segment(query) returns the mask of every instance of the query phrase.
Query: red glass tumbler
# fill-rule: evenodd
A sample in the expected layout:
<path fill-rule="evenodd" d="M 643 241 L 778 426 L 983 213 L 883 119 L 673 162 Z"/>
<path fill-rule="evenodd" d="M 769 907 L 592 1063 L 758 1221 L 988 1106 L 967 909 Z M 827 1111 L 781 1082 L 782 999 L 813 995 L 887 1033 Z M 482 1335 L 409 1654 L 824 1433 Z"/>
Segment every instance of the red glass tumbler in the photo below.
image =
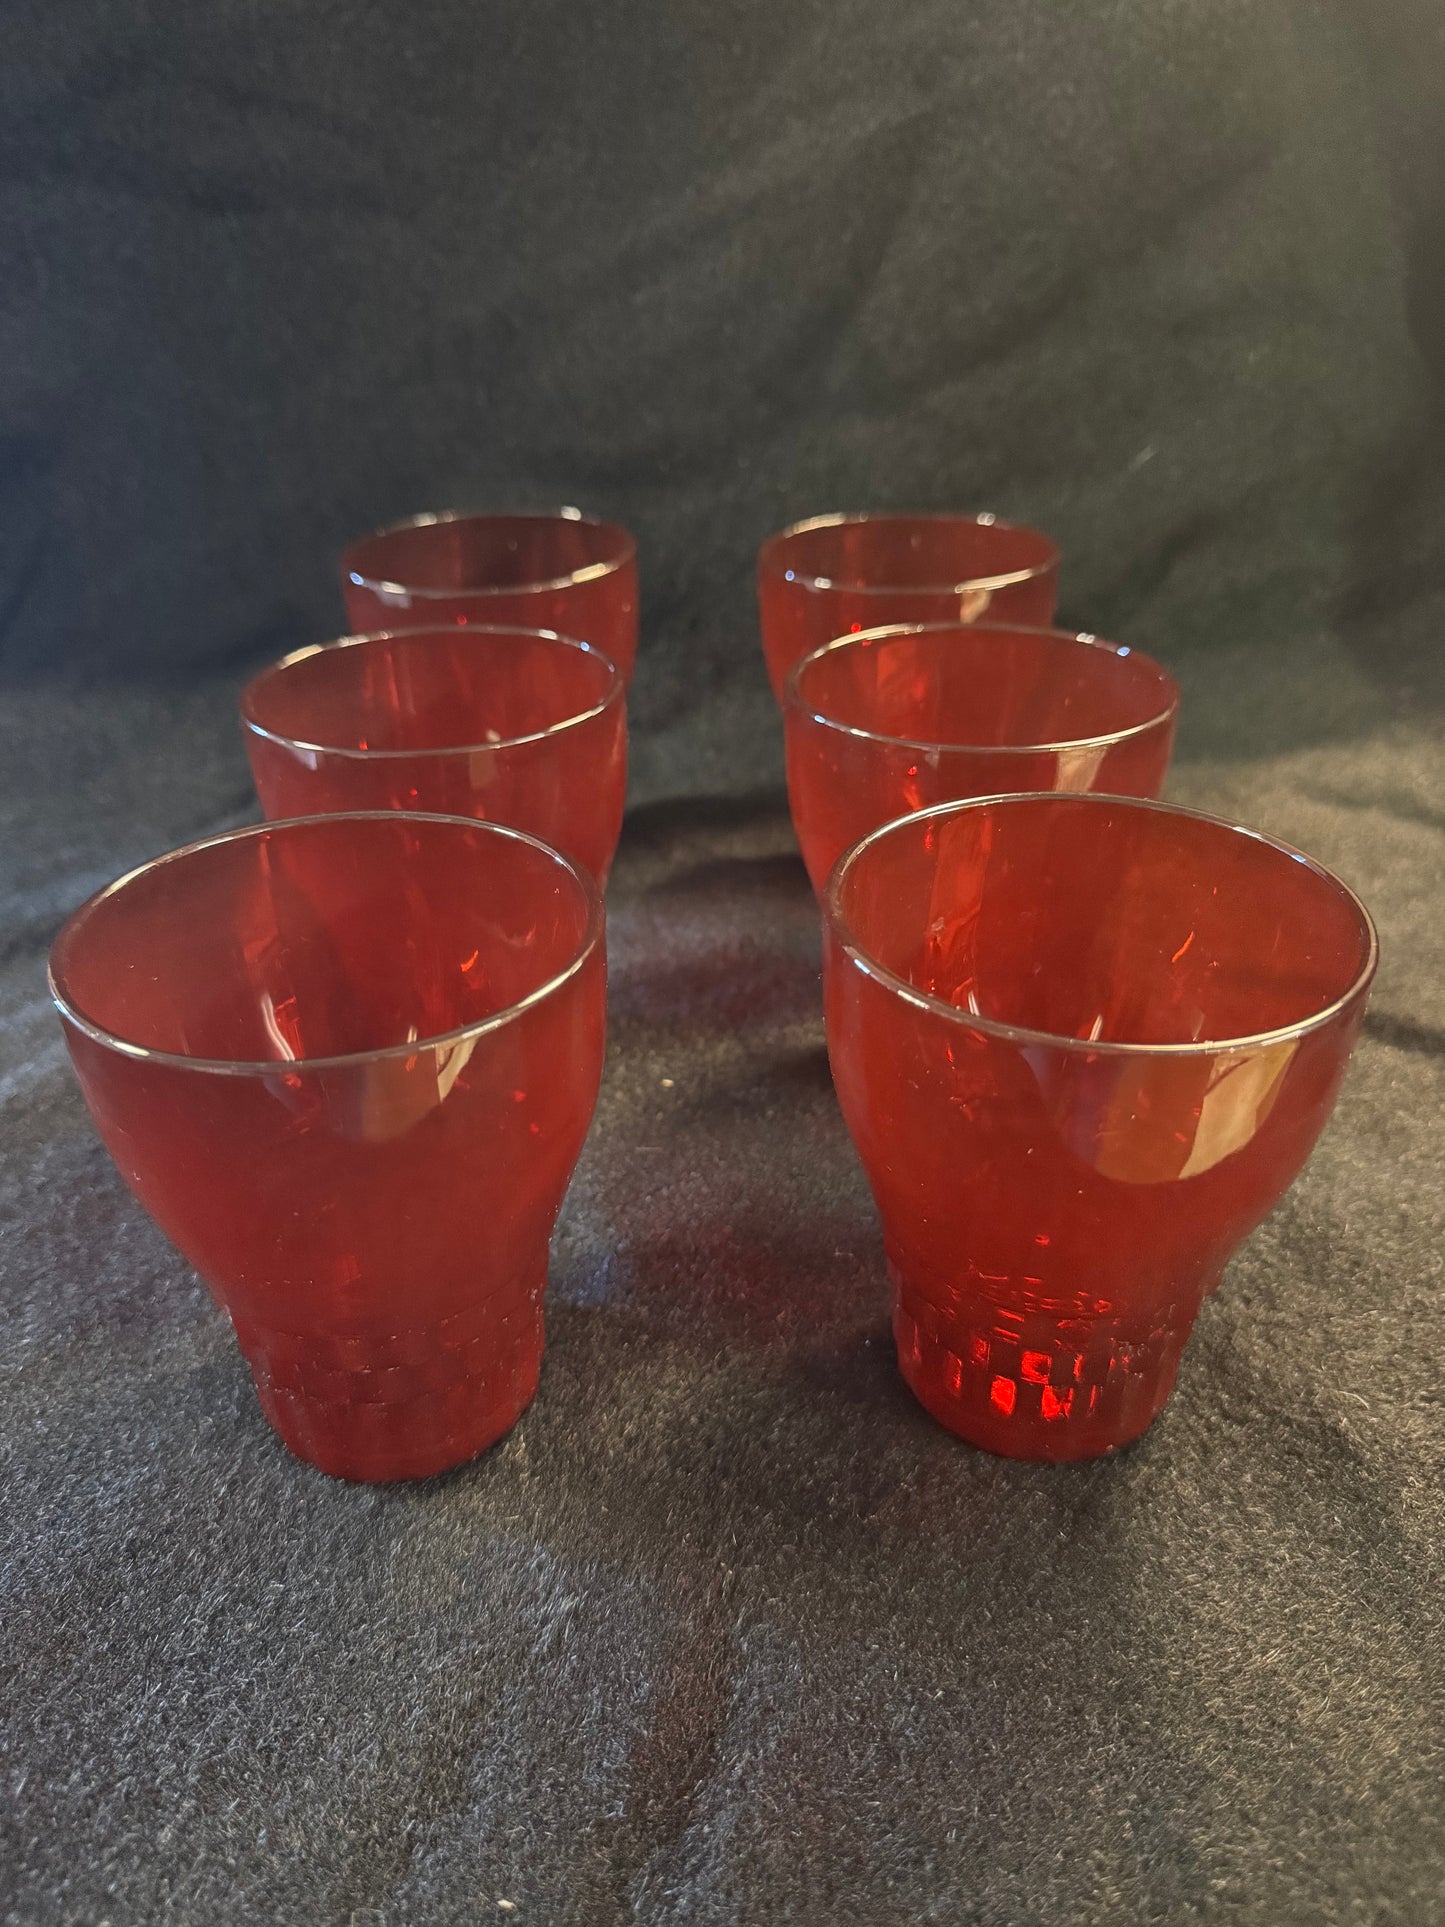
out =
<path fill-rule="evenodd" d="M 572 857 L 604 882 L 616 849 L 625 803 L 627 746 L 624 685 L 612 663 L 591 645 L 539 631 L 466 627 L 361 636 L 300 650 L 259 674 L 240 700 L 248 756 L 264 813 L 269 819 L 336 811 L 394 808 L 473 816 L 525 830 Z"/>
<path fill-rule="evenodd" d="M 1048 626 L 1057 602 L 1059 550 L 1050 538 L 1033 529 L 1004 522 L 992 515 L 832 514 L 796 524 L 764 541 L 758 555 L 758 590 L 763 649 L 775 697 L 782 703 L 787 674 L 795 662 L 838 636 L 895 624 L 968 624 L 987 616 L 995 623 Z"/>
<path fill-rule="evenodd" d="M 1196 1313 L 1235 1249 L 1298 1175 L 1331 1111 L 1362 1019 L 1378 952 L 1369 914 L 1344 885 L 1306 857 L 1258 833 L 1163 804 L 1095 795 L 1000 796 L 946 805 L 884 826 L 842 859 L 825 893 L 825 1006 L 830 1055 L 841 1105 L 879 1207 L 894 1293 L 894 1329 L 903 1377 L 936 1419 L 975 1444 L 1013 1456 L 1057 1460 L 1104 1454 L 1142 1434 L 1166 1401 Z"/>
<path fill-rule="evenodd" d="M 97 1128 L 130 1187 L 229 1312 L 268 1419 L 294 1453 L 337 1477 L 386 1481 L 432 1474 L 475 1456 L 511 1428 L 535 1391 L 543 1349 L 542 1301 L 552 1229 L 594 1109 L 603 1058 L 605 973 L 602 902 L 593 879 L 554 851 L 515 831 L 457 818 L 384 812 L 319 817 L 237 830 L 155 860 L 96 895 L 67 922 L 51 952 L 51 983 L 75 1069 Z"/>
<path fill-rule="evenodd" d="M 635 541 L 626 529 L 571 508 L 539 513 L 446 513 L 421 515 L 375 531 L 351 544 L 340 557 L 340 580 L 350 628 L 357 633 L 425 626 L 479 624 L 547 629 L 589 641 L 611 659 L 630 683 L 638 642 L 638 579 Z"/>
<path fill-rule="evenodd" d="M 1173 742 L 1180 691 L 1171 676 L 1147 656 L 1122 646 L 1062 631 L 1004 627 L 991 624 L 887 628 L 843 637 L 802 659 L 789 673 L 784 711 L 789 794 L 795 831 L 815 889 L 820 894 L 837 857 L 878 825 L 943 801 L 1005 792 L 1094 790 L 1153 798 L 1162 786 Z"/>

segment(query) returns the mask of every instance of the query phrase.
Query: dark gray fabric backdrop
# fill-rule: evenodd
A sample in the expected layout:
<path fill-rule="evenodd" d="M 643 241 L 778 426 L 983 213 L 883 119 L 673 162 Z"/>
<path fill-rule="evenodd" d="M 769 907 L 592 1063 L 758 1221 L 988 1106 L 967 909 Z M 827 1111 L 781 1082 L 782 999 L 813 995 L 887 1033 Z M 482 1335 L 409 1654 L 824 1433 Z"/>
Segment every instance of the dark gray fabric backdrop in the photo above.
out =
<path fill-rule="evenodd" d="M 1445 362 L 1445 24 L 1434 0 L 1056 0 L 711 0 L 137 3 L 10 1 L 0 76 L 0 1916 L 11 1922 L 788 1922 L 1445 1921 L 1440 1572 L 1445 1425 L 1438 1136 L 1445 1020 L 1440 714 L 1445 531 L 1440 408 Z M 44 949 L 67 909 L 133 861 L 254 811 L 232 714 L 245 667 L 340 626 L 331 557 L 349 533 L 413 508 L 564 501 L 623 516 L 642 538 L 645 639 L 634 696 L 633 809 L 611 892 L 612 1044 L 602 1105 L 558 1239 L 543 1390 L 515 1435 L 475 1467 L 428 1486 L 373 1493 L 334 1485 L 287 1459 L 265 1430 L 226 1328 L 124 1191 L 90 1130 L 44 996 Z M 1065 545 L 1064 614 L 1162 655 L 1187 692 L 1173 796 L 1262 824 L 1337 865 L 1378 913 L 1384 957 L 1365 1044 L 1318 1158 L 1207 1307 L 1165 1420 L 1118 1462 L 1049 1471 L 972 1454 L 914 1408 L 891 1367 L 878 1235 L 821 1057 L 814 915 L 779 797 L 780 747 L 750 605 L 752 549 L 771 525 L 825 507 L 962 505 L 1036 519 Z"/>

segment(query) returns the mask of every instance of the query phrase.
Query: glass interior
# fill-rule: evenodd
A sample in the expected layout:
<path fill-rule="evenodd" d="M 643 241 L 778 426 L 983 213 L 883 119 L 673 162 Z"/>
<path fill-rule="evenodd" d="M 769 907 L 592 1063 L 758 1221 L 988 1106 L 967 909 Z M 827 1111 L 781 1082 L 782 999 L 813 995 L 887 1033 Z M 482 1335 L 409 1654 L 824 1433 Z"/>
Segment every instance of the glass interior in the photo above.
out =
<path fill-rule="evenodd" d="M 618 525 L 554 514 L 487 514 L 408 525 L 368 535 L 351 546 L 342 558 L 343 569 L 368 581 L 391 582 L 416 591 L 514 591 L 548 583 L 600 565 L 612 568 L 628 558 L 632 539 Z"/>
<path fill-rule="evenodd" d="M 1053 567 L 1059 558 L 1055 544 L 1040 532 L 983 518 L 938 516 L 869 516 L 806 527 L 775 537 L 764 549 L 770 567 L 842 586 L 869 589 L 951 589 L 980 581 Z"/>
<path fill-rule="evenodd" d="M 1178 699 L 1174 680 L 1146 655 L 1104 644 L 1085 643 L 1068 633 L 959 625 L 890 635 L 860 635 L 807 660 L 798 671 L 797 698 L 805 708 L 847 727 L 916 742 L 977 747 L 1003 747 L 1071 742 L 1127 730 L 1164 717 Z"/>
<path fill-rule="evenodd" d="M 291 741 L 358 750 L 393 751 L 482 746 L 540 733 L 599 707 L 619 686 L 616 673 L 603 656 L 567 641 L 519 630 L 448 629 L 416 631 L 318 650 L 263 672 L 244 694 L 243 713 L 248 721 Z"/>
<path fill-rule="evenodd" d="M 1340 884 L 1302 859 L 1226 824 L 1107 798 L 1041 796 L 1000 800 L 907 819 L 868 842 L 834 884 L 833 910 L 863 952 L 909 983 L 961 1009 L 1002 1023 L 1070 1038 L 1148 1044 L 1218 1041 L 1285 1028 L 1317 1016 L 1355 986 L 1370 954 L 1371 936 L 1361 909 Z"/>
<path fill-rule="evenodd" d="M 398 812 L 374 817 L 337 816 L 256 829 L 156 863 L 83 908 L 58 940 L 51 967 L 61 999 L 93 1025 L 131 1045 L 189 1057 L 254 1062 L 349 1055 L 425 1039 L 483 1021 L 551 981 L 582 953 L 592 928 L 593 898 L 569 866 L 547 850 L 482 825 L 436 821 Z"/>

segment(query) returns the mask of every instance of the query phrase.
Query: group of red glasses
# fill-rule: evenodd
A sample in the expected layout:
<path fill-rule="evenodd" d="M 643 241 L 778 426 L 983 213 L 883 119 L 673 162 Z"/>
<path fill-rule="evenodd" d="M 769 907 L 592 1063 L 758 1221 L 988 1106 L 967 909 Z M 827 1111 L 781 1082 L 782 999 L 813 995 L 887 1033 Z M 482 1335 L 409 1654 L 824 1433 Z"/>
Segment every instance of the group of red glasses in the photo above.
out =
<path fill-rule="evenodd" d="M 55 940 L 50 980 L 85 1099 L 122 1176 L 228 1310 L 268 1418 L 295 1453 L 337 1476 L 373 1480 L 420 1477 L 472 1458 L 511 1428 L 538 1384 L 550 1237 L 596 1105 L 605 1048 L 604 887 L 621 828 L 626 786 L 626 700 L 639 630 L 635 543 L 622 528 L 567 510 L 554 515 L 427 515 L 362 539 L 340 561 L 350 636 L 288 656 L 247 685 L 240 710 L 264 821 L 149 862 L 82 905 Z M 784 720 L 792 820 L 824 917 L 824 1013 L 835 1087 L 882 1217 L 901 1372 L 927 1411 L 964 1438 L 1005 1454 L 1062 1460 L 1104 1453 L 1140 1435 L 1167 1400 L 1193 1320 L 1232 1252 L 1293 1181 L 1329 1116 L 1362 1018 L 1378 949 L 1368 913 L 1328 870 L 1265 835 L 1159 802 L 1180 700 L 1173 678 L 1140 652 L 1052 627 L 1060 555 L 1048 538 L 989 516 L 824 516 L 766 541 L 757 568 L 763 647 Z"/>

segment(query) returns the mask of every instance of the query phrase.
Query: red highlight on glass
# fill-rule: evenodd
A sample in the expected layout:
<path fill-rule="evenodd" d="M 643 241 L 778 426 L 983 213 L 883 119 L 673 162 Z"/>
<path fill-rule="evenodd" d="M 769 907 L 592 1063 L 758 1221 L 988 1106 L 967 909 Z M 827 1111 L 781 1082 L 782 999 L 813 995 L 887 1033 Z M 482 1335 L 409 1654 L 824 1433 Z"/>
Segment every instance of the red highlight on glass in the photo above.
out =
<path fill-rule="evenodd" d="M 263 810 L 269 818 L 383 808 L 466 815 L 523 829 L 572 857 L 604 882 L 614 856 L 625 806 L 627 747 L 624 685 L 612 662 L 591 645 L 539 631 L 470 627 L 420 630 L 356 637 L 298 651 L 255 677 L 240 701 L 248 756 Z"/>
<path fill-rule="evenodd" d="M 623 527 L 566 508 L 544 513 L 475 514 L 456 512 L 422 515 L 373 532 L 350 545 L 339 558 L 341 587 L 351 630 L 357 634 L 405 628 L 476 624 L 548 630 L 590 642 L 618 666 L 626 683 L 631 681 L 638 643 L 638 579 L 635 540 Z"/>
<path fill-rule="evenodd" d="M 508 1431 L 534 1395 L 543 1349 L 542 1301 L 552 1229 L 593 1113 L 603 1063 L 605 971 L 602 901 L 594 880 L 554 851 L 515 831 L 464 819 L 390 812 L 326 817 L 241 829 L 157 859 L 96 895 L 67 922 L 51 952 L 51 983 L 75 1069 L 96 1125 L 128 1185 L 228 1310 L 267 1417 L 291 1450 L 330 1474 L 363 1481 L 421 1477 L 470 1459 Z"/>
<path fill-rule="evenodd" d="M 1014 791 L 1097 791 L 1154 798 L 1162 787 L 1173 743 L 1180 693 L 1172 677 L 1147 655 L 1091 636 L 989 624 L 885 628 L 840 638 L 807 656 L 789 672 L 784 709 L 789 795 L 795 830 L 815 890 L 820 893 L 837 858 L 878 825 L 944 801 Z"/>
<path fill-rule="evenodd" d="M 1258 833 L 1163 804 L 1098 795 L 1000 796 L 946 805 L 885 826 L 854 849 L 834 871 L 825 896 L 825 1013 L 836 1089 L 883 1220 L 900 1368 L 917 1397 L 940 1422 L 979 1446 L 1019 1457 L 1059 1460 L 1104 1454 L 1139 1436 L 1165 1404 L 1196 1313 L 1233 1252 L 1299 1174 L 1331 1112 L 1364 1014 L 1378 948 L 1368 912 L 1342 883 L 1308 858 Z"/>
<path fill-rule="evenodd" d="M 782 703 L 787 675 L 794 663 L 836 637 L 886 625 L 972 623 L 987 616 L 993 623 L 1046 626 L 1052 622 L 1058 594 L 1059 550 L 1050 538 L 1035 530 L 1004 522 L 993 516 L 833 514 L 801 522 L 769 538 L 759 550 L 757 576 L 763 650 L 775 698 Z"/>

